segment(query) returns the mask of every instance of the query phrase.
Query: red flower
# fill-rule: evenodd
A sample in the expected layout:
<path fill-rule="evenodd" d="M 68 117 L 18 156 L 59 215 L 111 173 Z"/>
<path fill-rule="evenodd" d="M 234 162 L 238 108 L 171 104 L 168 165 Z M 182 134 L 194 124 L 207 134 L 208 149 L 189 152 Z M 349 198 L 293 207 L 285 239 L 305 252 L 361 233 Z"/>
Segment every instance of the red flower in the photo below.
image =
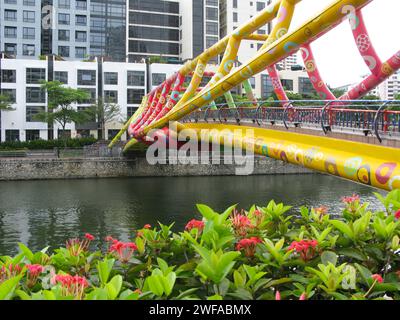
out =
<path fill-rule="evenodd" d="M 105 238 L 106 242 L 113 242 L 114 240 L 115 239 L 111 236 L 108 236 Z"/>
<path fill-rule="evenodd" d="M 275 298 L 275 300 L 281 300 L 281 295 L 279 291 L 276 291 Z"/>
<path fill-rule="evenodd" d="M 29 264 L 25 266 L 28 268 L 27 279 L 27 286 L 30 288 L 32 288 L 36 283 L 40 275 L 44 270 L 43 266 L 38 264 L 31 265 Z"/>
<path fill-rule="evenodd" d="M 400 219 L 400 210 L 398 210 L 394 215 L 396 219 Z"/>
<path fill-rule="evenodd" d="M 72 276 L 68 274 L 64 275 L 56 275 L 53 282 L 61 285 L 62 291 L 61 291 L 64 296 L 74 296 L 76 300 L 81 300 L 84 294 L 84 290 L 88 287 L 88 283 L 85 277 L 77 276 L 79 275 Z"/>
<path fill-rule="evenodd" d="M 305 291 L 304 294 L 303 292 L 299 299 L 300 300 L 306 300 L 307 298 Z"/>
<path fill-rule="evenodd" d="M 16 264 L 17 265 L 9 264 L 8 267 L 7 267 L 3 265 L 0 269 L 0 284 L 5 281 L 13 277 L 20 275 L 22 271 L 22 267 L 20 265 Z"/>
<path fill-rule="evenodd" d="M 231 218 L 232 225 L 236 235 L 241 236 L 239 237 L 244 237 L 246 236 L 249 229 L 254 227 L 253 226 L 250 219 L 246 216 L 235 212 Z"/>
<path fill-rule="evenodd" d="M 370 277 L 379 283 L 382 283 L 383 281 L 383 279 L 381 275 L 377 274 L 374 274 Z"/>
<path fill-rule="evenodd" d="M 301 258 L 303 261 L 307 261 L 312 259 L 316 253 L 315 250 L 318 244 L 319 243 L 315 240 L 303 240 L 299 241 L 293 241 L 289 247 L 288 250 L 294 250 L 298 253 L 300 253 Z"/>
<path fill-rule="evenodd" d="M 151 225 L 149 224 L 145 224 L 143 228 L 146 229 L 151 229 Z"/>
<path fill-rule="evenodd" d="M 352 194 L 354 195 L 348 197 L 344 197 L 342 198 L 342 202 L 347 204 L 351 204 L 355 202 L 360 200 L 360 196 L 359 196 L 355 194 Z"/>
<path fill-rule="evenodd" d="M 96 238 L 94 236 L 88 233 L 86 233 L 85 236 L 86 239 L 90 241 L 92 241 Z"/>
<path fill-rule="evenodd" d="M 322 206 L 314 209 L 317 214 L 320 215 L 326 215 L 328 211 L 328 208 L 326 206 Z"/>
<path fill-rule="evenodd" d="M 125 243 L 117 240 L 113 240 L 113 244 L 110 246 L 109 251 L 117 255 L 118 259 L 123 263 L 128 263 L 131 258 L 133 254 L 137 249 L 137 247 L 135 243 L 129 242 Z"/>
<path fill-rule="evenodd" d="M 189 221 L 185 227 L 185 231 L 186 230 L 190 232 L 193 229 L 197 229 L 200 233 L 203 230 L 205 225 L 203 221 L 192 219 L 193 220 Z"/>
<path fill-rule="evenodd" d="M 256 249 L 256 245 L 259 243 L 262 243 L 262 240 L 260 238 L 256 237 L 252 237 L 250 238 L 241 240 L 237 243 L 236 248 L 237 251 L 241 251 L 243 249 L 247 257 L 253 257 L 255 253 Z"/>

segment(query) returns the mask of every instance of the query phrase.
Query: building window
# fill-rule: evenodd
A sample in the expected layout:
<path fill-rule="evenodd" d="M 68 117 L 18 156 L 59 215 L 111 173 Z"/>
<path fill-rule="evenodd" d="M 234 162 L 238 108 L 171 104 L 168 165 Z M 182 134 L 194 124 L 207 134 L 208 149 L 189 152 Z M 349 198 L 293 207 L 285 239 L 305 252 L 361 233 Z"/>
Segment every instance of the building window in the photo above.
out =
<path fill-rule="evenodd" d="M 38 130 L 26 130 L 26 141 L 31 141 L 40 140 L 40 131 Z"/>
<path fill-rule="evenodd" d="M 75 50 L 75 57 L 78 58 L 85 58 L 87 53 L 87 51 L 86 47 L 76 47 Z"/>
<path fill-rule="evenodd" d="M 26 56 L 35 56 L 35 45 L 31 44 L 23 44 L 23 55 Z"/>
<path fill-rule="evenodd" d="M 114 139 L 114 137 L 118 134 L 120 130 L 116 129 L 108 129 L 108 140 L 110 140 L 110 141 Z"/>
<path fill-rule="evenodd" d="M 78 70 L 78 85 L 87 85 L 89 86 L 94 85 L 92 86 L 96 85 L 96 70 Z"/>
<path fill-rule="evenodd" d="M 23 0 L 23 5 L 26 6 L 35 6 L 35 0 Z"/>
<path fill-rule="evenodd" d="M 66 9 L 70 9 L 70 0 L 58 0 L 59 8 Z"/>
<path fill-rule="evenodd" d="M 17 0 L 5 0 L 5 3 L 8 4 L 17 4 Z"/>
<path fill-rule="evenodd" d="M 214 35 L 218 36 L 219 32 L 219 30 L 218 23 L 211 22 L 207 22 L 206 25 L 206 34 L 213 35 Z"/>
<path fill-rule="evenodd" d="M 145 90 L 143 89 L 127 89 L 127 103 L 130 104 L 140 104 L 144 95 L 145 95 Z"/>
<path fill-rule="evenodd" d="M 20 139 L 19 134 L 19 130 L 5 130 L 6 138 L 6 142 L 10 142 L 19 141 Z"/>
<path fill-rule="evenodd" d="M 207 36 L 206 39 L 206 48 L 210 48 L 211 47 L 218 42 L 218 38 L 214 37 L 211 37 Z"/>
<path fill-rule="evenodd" d="M 118 73 L 116 72 L 105 72 L 104 75 L 104 84 L 109 85 L 118 85 Z"/>
<path fill-rule="evenodd" d="M 23 30 L 23 39 L 35 39 L 35 28 L 24 27 Z"/>
<path fill-rule="evenodd" d="M 4 9 L 4 20 L 9 21 L 16 21 L 17 19 L 17 10 L 10 10 L 6 9 L 5 11 Z"/>
<path fill-rule="evenodd" d="M 87 2 L 85 1 L 76 1 L 76 9 L 81 10 L 86 10 L 87 8 Z"/>
<path fill-rule="evenodd" d="M 58 40 L 61 41 L 69 41 L 70 39 L 70 31 L 68 30 L 58 30 Z"/>
<path fill-rule="evenodd" d="M 46 101 L 46 95 L 44 90 L 43 90 L 39 87 L 26 87 L 26 102 L 29 103 L 45 103 Z"/>
<path fill-rule="evenodd" d="M 266 98 L 268 98 L 273 94 L 274 90 L 271 78 L 267 75 L 261 75 L 261 94 L 263 99 Z"/>
<path fill-rule="evenodd" d="M 283 86 L 285 90 L 289 91 L 293 91 L 294 90 L 293 81 L 294 80 L 287 79 L 283 79 L 281 80 L 282 86 Z"/>
<path fill-rule="evenodd" d="M 218 0 L 206 0 L 206 5 L 213 6 L 218 6 Z"/>
<path fill-rule="evenodd" d="M 70 57 L 70 47 L 68 46 L 58 46 L 58 52 L 59 56 L 64 57 Z"/>
<path fill-rule="evenodd" d="M 13 27 L 5 26 L 4 31 L 4 37 L 7 38 L 17 38 L 17 27 Z"/>
<path fill-rule="evenodd" d="M 26 83 L 29 84 L 40 84 L 41 82 L 42 81 L 46 80 L 46 69 L 42 68 L 26 68 Z"/>
<path fill-rule="evenodd" d="M 1 81 L 4 83 L 16 83 L 16 70 L 8 70 L 4 69 L 2 70 L 1 71 Z"/>
<path fill-rule="evenodd" d="M 238 22 L 238 13 L 234 12 L 233 13 L 233 22 Z"/>
<path fill-rule="evenodd" d="M 83 91 L 87 92 L 88 97 L 86 101 L 83 101 L 80 103 L 85 104 L 94 104 L 96 101 L 96 88 L 77 88 Z"/>
<path fill-rule="evenodd" d="M 152 84 L 153 86 L 157 86 L 164 82 L 166 79 L 166 74 L 162 73 L 153 73 L 152 76 Z"/>
<path fill-rule="evenodd" d="M 137 110 L 139 108 L 135 107 L 127 107 L 127 119 L 129 120 Z"/>
<path fill-rule="evenodd" d="M 70 139 L 71 137 L 71 130 L 66 130 L 58 129 L 58 136 L 57 134 L 58 139 L 62 139 L 60 138 L 66 139 Z"/>
<path fill-rule="evenodd" d="M 107 103 L 118 103 L 118 91 L 114 90 L 105 90 L 104 93 L 104 101 Z"/>
<path fill-rule="evenodd" d="M 17 44 L 13 43 L 5 43 L 4 46 L 4 50 L 6 54 L 15 55 L 17 55 Z"/>
<path fill-rule="evenodd" d="M 233 8 L 237 8 L 238 6 L 238 1 L 237 0 L 233 0 Z"/>
<path fill-rule="evenodd" d="M 41 113 L 45 111 L 45 106 L 26 106 L 26 122 L 40 122 L 35 118 L 37 114 Z"/>
<path fill-rule="evenodd" d="M 263 2 L 257 2 L 257 11 L 260 11 L 264 9 L 265 7 L 265 3 Z"/>
<path fill-rule="evenodd" d="M 54 74 L 54 80 L 57 81 L 58 81 L 64 84 L 68 84 L 68 72 L 66 71 L 55 71 Z"/>
<path fill-rule="evenodd" d="M 23 14 L 23 20 L 24 22 L 33 23 L 35 22 L 35 12 L 33 11 L 25 11 L 24 9 Z"/>
<path fill-rule="evenodd" d="M 75 20 L 75 24 L 78 26 L 86 26 L 87 24 L 87 17 L 84 15 L 76 15 Z"/>
<path fill-rule="evenodd" d="M 312 84 L 309 78 L 303 77 L 299 77 L 299 92 L 300 94 L 311 95 L 314 93 L 314 89 Z"/>
<path fill-rule="evenodd" d="M 78 42 L 86 42 L 87 40 L 87 35 L 86 31 L 76 31 L 75 34 L 75 41 Z"/>
<path fill-rule="evenodd" d="M 127 85 L 130 86 L 145 86 L 145 72 L 143 71 L 128 71 L 127 74 Z"/>
<path fill-rule="evenodd" d="M 59 13 L 58 16 L 58 23 L 61 25 L 69 25 L 70 23 L 70 15 L 68 14 L 63 13 Z"/>
<path fill-rule="evenodd" d="M 16 103 L 16 89 L 1 89 L 1 95 L 8 97 L 9 102 L 12 103 Z"/>
<path fill-rule="evenodd" d="M 218 9 L 214 8 L 206 7 L 206 18 L 207 20 L 211 20 L 218 21 Z"/>
<path fill-rule="evenodd" d="M 255 89 L 256 85 L 256 82 L 254 77 L 250 77 L 252 78 L 249 78 L 249 82 L 250 82 L 252 88 Z"/>

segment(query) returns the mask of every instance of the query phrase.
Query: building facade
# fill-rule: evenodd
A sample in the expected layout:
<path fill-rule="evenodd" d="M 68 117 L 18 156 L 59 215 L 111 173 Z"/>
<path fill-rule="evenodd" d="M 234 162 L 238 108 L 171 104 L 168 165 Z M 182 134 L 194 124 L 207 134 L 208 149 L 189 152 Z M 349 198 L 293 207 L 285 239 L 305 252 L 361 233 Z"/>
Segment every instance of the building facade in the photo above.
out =
<path fill-rule="evenodd" d="M 378 92 L 382 100 L 392 100 L 396 98 L 396 96 L 400 94 L 400 71 L 398 71 L 382 83 L 378 88 Z"/>

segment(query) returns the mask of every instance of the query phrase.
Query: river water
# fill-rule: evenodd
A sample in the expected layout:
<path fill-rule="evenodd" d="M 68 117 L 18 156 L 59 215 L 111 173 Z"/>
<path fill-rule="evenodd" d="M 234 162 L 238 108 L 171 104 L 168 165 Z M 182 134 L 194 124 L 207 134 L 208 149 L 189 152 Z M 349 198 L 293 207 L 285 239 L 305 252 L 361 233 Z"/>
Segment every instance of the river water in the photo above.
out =
<path fill-rule="evenodd" d="M 155 225 L 159 221 L 165 224 L 176 222 L 174 230 L 178 231 L 184 228 L 186 222 L 195 217 L 200 218 L 195 207 L 195 203 L 205 203 L 220 213 L 232 204 L 238 203 L 240 208 L 248 209 L 252 204 L 265 205 L 271 199 L 297 207 L 307 205 L 317 207 L 323 205 L 328 207 L 332 213 L 339 213 L 342 207 L 341 197 L 358 193 L 364 201 L 370 201 L 373 208 L 382 208 L 373 195 L 377 190 L 333 177 L 321 175 L 272 175 L 270 176 L 211 177 L 141 178 L 82 180 L 0 182 L 0 255 L 10 255 L 17 252 L 17 242 L 22 242 L 34 250 L 40 250 L 47 246 L 53 248 L 64 244 L 66 239 L 83 235 L 87 232 L 92 233 L 99 241 L 97 246 L 104 246 L 103 239 L 108 235 L 127 241 L 132 234 L 132 230 L 139 228 L 148 223 Z"/>

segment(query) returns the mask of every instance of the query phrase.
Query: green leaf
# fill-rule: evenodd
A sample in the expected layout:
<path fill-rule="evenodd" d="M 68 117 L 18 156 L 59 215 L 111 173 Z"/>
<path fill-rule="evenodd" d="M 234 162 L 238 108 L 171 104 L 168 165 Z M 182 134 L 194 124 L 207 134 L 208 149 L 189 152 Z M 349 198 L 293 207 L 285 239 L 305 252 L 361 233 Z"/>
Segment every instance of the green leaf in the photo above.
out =
<path fill-rule="evenodd" d="M 20 249 L 27 259 L 32 263 L 34 258 L 34 255 L 32 251 L 26 246 L 22 243 L 18 243 L 18 245 Z"/>
<path fill-rule="evenodd" d="M 216 301 L 223 300 L 223 297 L 219 295 L 216 294 L 216 295 L 211 296 L 206 299 L 208 300 L 212 300 Z"/>
<path fill-rule="evenodd" d="M 0 286 L 0 300 L 10 300 L 12 297 L 17 286 L 18 286 L 19 282 L 23 276 L 24 275 L 18 275 L 20 276 L 13 277 L 3 282 Z"/>
<path fill-rule="evenodd" d="M 101 262 L 99 261 L 97 265 L 97 268 L 100 280 L 102 285 L 104 286 L 107 282 L 115 262 L 115 259 L 103 259 L 105 260 Z"/>
<path fill-rule="evenodd" d="M 121 275 L 115 275 L 105 286 L 106 291 L 107 289 L 107 293 L 109 300 L 114 300 L 117 298 L 122 286 L 123 279 Z"/>
<path fill-rule="evenodd" d="M 331 223 L 333 226 L 344 234 L 348 236 L 350 239 L 354 240 L 354 233 L 352 229 L 345 223 L 341 221 L 337 220 L 330 220 L 329 223 Z"/>

